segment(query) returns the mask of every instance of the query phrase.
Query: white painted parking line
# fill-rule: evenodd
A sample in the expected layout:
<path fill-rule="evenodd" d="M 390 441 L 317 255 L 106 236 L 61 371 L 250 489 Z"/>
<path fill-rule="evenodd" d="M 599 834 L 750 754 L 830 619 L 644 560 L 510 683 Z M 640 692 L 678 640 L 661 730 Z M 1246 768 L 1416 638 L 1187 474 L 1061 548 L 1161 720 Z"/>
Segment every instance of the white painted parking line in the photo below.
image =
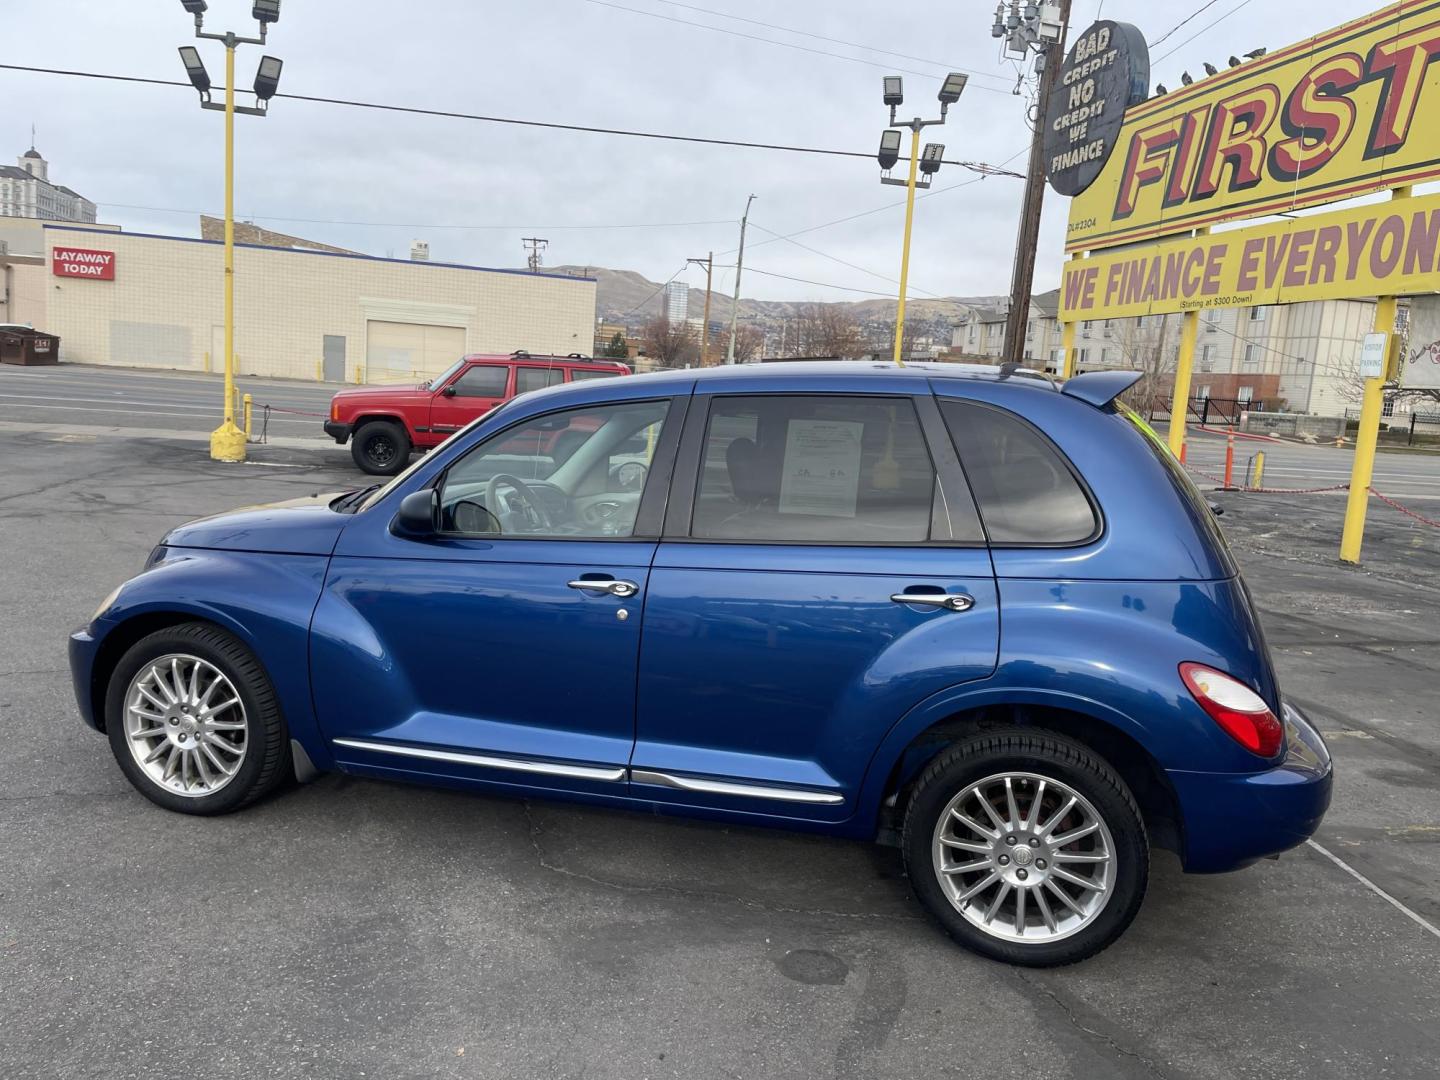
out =
<path fill-rule="evenodd" d="M 1438 939 L 1440 939 L 1440 929 L 1342 860 L 1327 849 L 1310 838 L 1306 844 L 1319 852 L 1366 887 Z"/>

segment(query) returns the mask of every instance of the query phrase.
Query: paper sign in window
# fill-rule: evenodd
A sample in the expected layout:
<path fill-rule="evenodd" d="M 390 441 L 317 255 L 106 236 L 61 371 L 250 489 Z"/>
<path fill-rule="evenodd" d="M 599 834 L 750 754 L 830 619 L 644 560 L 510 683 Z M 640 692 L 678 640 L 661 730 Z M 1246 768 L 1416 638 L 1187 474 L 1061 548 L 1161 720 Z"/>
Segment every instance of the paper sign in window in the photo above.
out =
<path fill-rule="evenodd" d="M 779 512 L 853 518 L 856 514 L 864 424 L 860 422 L 794 419 L 788 422 L 779 504 Z"/>

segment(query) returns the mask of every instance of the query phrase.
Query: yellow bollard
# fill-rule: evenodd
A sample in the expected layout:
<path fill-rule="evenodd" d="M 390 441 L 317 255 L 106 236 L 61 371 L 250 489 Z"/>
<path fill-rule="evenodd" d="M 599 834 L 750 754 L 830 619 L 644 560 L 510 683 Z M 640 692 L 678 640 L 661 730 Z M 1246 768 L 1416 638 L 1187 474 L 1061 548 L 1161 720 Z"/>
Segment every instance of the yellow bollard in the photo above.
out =
<path fill-rule="evenodd" d="M 1254 480 L 1253 487 L 1259 490 L 1263 485 L 1263 472 L 1265 457 L 1263 451 L 1257 451 L 1254 469 Z"/>
<path fill-rule="evenodd" d="M 252 427 L 252 395 L 249 393 L 245 393 L 242 400 L 243 406 L 243 430 L 245 434 L 247 442 L 250 440 Z"/>
<path fill-rule="evenodd" d="M 316 365 L 316 381 L 323 381 L 323 360 L 317 360 Z"/>
<path fill-rule="evenodd" d="M 204 373 L 209 374 L 211 373 L 211 355 L 208 351 L 204 353 L 203 366 Z"/>

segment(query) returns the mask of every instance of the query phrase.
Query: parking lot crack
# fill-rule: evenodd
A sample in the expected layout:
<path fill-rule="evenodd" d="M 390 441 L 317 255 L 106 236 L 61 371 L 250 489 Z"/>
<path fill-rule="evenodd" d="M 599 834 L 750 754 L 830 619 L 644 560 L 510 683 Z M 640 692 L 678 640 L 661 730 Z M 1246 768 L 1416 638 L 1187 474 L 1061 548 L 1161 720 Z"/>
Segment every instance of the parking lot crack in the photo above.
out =
<path fill-rule="evenodd" d="M 921 921 L 922 916 L 876 912 L 850 912 L 831 909 L 788 906 L 728 892 L 669 885 L 654 885 L 620 881 L 601 877 L 567 867 L 552 860 L 545 851 L 531 805 L 528 801 L 522 803 L 527 825 L 529 840 L 539 866 L 550 872 L 590 883 L 599 887 L 630 893 L 665 894 L 726 902 L 774 913 L 854 920 L 878 920 L 890 922 L 906 922 Z"/>
<path fill-rule="evenodd" d="M 1168 1073 L 1142 1054 L 1123 1045 L 1111 1035 L 1088 1025 L 1081 1021 L 1074 1008 L 1061 994 L 1027 976 L 1024 971 L 1016 970 L 1015 977 L 1027 987 L 1041 994 L 1059 1008 L 1071 1026 L 1088 1038 L 1097 1041 L 1117 1053 L 1132 1060 L 1143 1069 L 1147 1075 L 1165 1080 L 1174 1080 L 1175 1074 Z"/>

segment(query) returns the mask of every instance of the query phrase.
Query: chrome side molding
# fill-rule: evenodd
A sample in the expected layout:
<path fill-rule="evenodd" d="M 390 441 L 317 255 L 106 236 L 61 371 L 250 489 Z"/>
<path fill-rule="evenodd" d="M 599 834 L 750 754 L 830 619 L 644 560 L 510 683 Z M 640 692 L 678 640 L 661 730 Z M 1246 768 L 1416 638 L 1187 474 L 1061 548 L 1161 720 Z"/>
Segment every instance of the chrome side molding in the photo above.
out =
<path fill-rule="evenodd" d="M 513 771 L 533 774 L 600 781 L 621 782 L 626 779 L 626 769 L 619 767 L 604 767 L 573 765 L 550 762 L 439 750 L 387 743 L 342 738 L 334 740 L 335 745 L 368 751 L 464 765 Z"/>
<path fill-rule="evenodd" d="M 832 793 L 685 777 L 647 769 L 630 769 L 631 782 L 650 784 L 699 793 L 728 795 L 797 803 L 825 805 L 838 805 L 844 802 L 843 796 Z"/>
<path fill-rule="evenodd" d="M 813 805 L 842 805 L 845 797 L 835 793 L 683 776 L 652 770 L 580 765 L 443 750 L 364 740 L 341 738 L 333 741 L 335 746 L 453 764 L 575 779 L 609 782 L 629 781 L 698 793 L 725 795 Z"/>

